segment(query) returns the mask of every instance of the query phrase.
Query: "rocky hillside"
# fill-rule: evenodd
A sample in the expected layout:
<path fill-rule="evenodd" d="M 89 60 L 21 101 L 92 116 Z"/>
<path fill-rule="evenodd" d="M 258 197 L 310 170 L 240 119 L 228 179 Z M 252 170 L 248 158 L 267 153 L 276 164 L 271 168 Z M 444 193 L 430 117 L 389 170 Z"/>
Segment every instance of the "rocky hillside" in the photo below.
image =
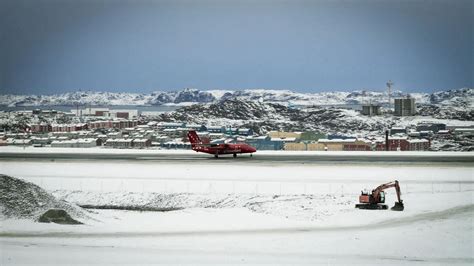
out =
<path fill-rule="evenodd" d="M 333 108 L 315 107 L 311 107 L 300 109 L 291 108 L 277 103 L 268 103 L 252 101 L 245 101 L 234 99 L 225 99 L 216 103 L 210 104 L 198 104 L 181 108 L 173 112 L 160 114 L 155 120 L 169 122 L 180 121 L 184 121 L 192 123 L 213 124 L 243 126 L 251 128 L 258 133 L 264 133 L 270 130 L 291 130 L 296 131 L 313 130 L 317 130 L 334 133 L 348 133 L 362 130 L 365 131 L 375 131 L 380 132 L 389 125 L 391 125 L 392 121 L 368 117 L 362 117 L 356 111 Z"/>
<path fill-rule="evenodd" d="M 49 95 L 0 95 L 0 105 L 13 106 L 56 106 L 60 105 L 73 106 L 77 104 L 82 105 L 136 105 L 150 105 L 177 104 L 185 102 L 204 103 L 215 101 L 217 99 L 210 93 L 205 91 L 201 91 L 193 89 L 185 89 L 180 91 L 166 92 L 155 92 L 150 94 L 132 93 L 116 93 L 106 92 L 80 91 L 61 94 Z"/>
<path fill-rule="evenodd" d="M 94 105 L 155 105 L 193 103 L 206 103 L 217 102 L 223 100 L 230 100 L 253 101 L 269 103 L 276 103 L 288 106 L 335 105 L 352 104 L 385 103 L 389 100 L 386 92 L 363 91 L 342 92 L 300 93 L 287 90 L 238 90 L 234 91 L 220 90 L 201 91 L 194 89 L 183 89 L 185 90 L 166 92 L 154 92 L 149 94 L 137 93 L 115 93 L 107 92 L 79 91 L 53 95 L 0 95 L 0 105 L 9 106 L 47 106 L 68 105 L 73 106 L 77 104 L 83 105 L 87 104 Z M 454 104 L 459 105 L 465 108 L 472 108 L 473 96 L 473 89 L 469 88 L 437 92 L 432 94 L 422 93 L 410 93 L 411 97 L 415 98 L 418 104 L 446 105 L 451 106 Z M 399 97 L 406 95 L 399 91 L 394 91 L 392 97 Z"/>
<path fill-rule="evenodd" d="M 469 88 L 465 88 L 461 89 L 451 90 L 436 92 L 430 95 L 429 100 L 430 104 L 435 104 L 447 106 L 472 107 L 474 102 L 474 90 Z"/>

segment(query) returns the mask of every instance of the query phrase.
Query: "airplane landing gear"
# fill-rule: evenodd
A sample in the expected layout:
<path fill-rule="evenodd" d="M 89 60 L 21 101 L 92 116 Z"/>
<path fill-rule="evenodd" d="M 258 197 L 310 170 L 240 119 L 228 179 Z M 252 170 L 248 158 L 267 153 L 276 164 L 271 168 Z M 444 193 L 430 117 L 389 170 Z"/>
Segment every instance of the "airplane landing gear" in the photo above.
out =
<path fill-rule="evenodd" d="M 233 157 L 236 158 L 237 156 L 236 152 L 235 154 L 234 152 Z"/>
<path fill-rule="evenodd" d="M 253 155 L 254 154 L 250 153 L 250 157 L 253 157 Z"/>
<path fill-rule="evenodd" d="M 218 154 L 215 154 L 214 157 L 217 158 L 218 158 Z"/>

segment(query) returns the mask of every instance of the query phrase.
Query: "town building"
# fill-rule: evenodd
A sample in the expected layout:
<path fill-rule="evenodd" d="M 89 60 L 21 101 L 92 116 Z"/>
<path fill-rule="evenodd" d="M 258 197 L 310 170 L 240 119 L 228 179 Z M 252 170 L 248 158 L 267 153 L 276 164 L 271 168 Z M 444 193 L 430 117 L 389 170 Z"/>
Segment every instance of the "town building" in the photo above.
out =
<path fill-rule="evenodd" d="M 362 112 L 360 112 L 364 115 L 370 116 L 379 115 L 381 114 L 381 106 L 379 105 L 375 105 L 369 104 L 371 105 L 363 105 L 362 108 Z"/>
<path fill-rule="evenodd" d="M 401 134 L 406 134 L 407 132 L 406 128 L 404 127 L 391 127 L 390 131 L 390 135 Z"/>
<path fill-rule="evenodd" d="M 362 141 L 364 140 L 358 140 L 353 138 L 351 139 L 319 139 L 315 146 L 315 150 L 328 151 L 360 151 L 358 150 L 370 151 L 371 147 L 370 142 Z"/>
<path fill-rule="evenodd" d="M 185 127 L 185 123 L 167 122 L 161 122 L 157 124 L 157 128 L 160 129 L 175 129 L 183 127 Z"/>
<path fill-rule="evenodd" d="M 291 143 L 285 143 L 284 146 L 284 150 L 293 151 L 303 151 L 308 150 L 307 147 L 307 143 L 299 142 L 300 143 L 293 142 L 289 142 Z"/>
<path fill-rule="evenodd" d="M 269 136 L 262 136 L 254 137 L 250 136 L 252 137 L 247 137 L 246 142 L 246 143 L 254 147 L 258 150 L 282 150 L 284 147 L 285 142 L 272 140 L 273 139 Z"/>
<path fill-rule="evenodd" d="M 225 127 L 221 126 L 208 126 L 206 127 L 208 132 L 213 133 L 224 133 L 226 132 Z"/>
<path fill-rule="evenodd" d="M 395 99 L 395 108 L 394 115 L 399 116 L 413 116 L 416 112 L 415 98 L 408 97 L 406 98 L 399 98 Z"/>
<path fill-rule="evenodd" d="M 473 136 L 474 134 L 474 128 L 456 128 L 455 130 L 454 128 L 453 134 L 456 136 Z"/>
<path fill-rule="evenodd" d="M 408 148 L 409 151 L 422 151 L 427 150 L 430 148 L 430 144 L 429 140 L 425 139 L 409 139 L 408 142 L 409 147 Z"/>
<path fill-rule="evenodd" d="M 343 150 L 346 151 L 371 151 L 372 149 L 372 144 L 370 141 L 364 140 L 360 140 L 358 139 L 353 142 L 348 142 L 343 144 Z"/>
<path fill-rule="evenodd" d="M 30 139 L 21 139 L 9 138 L 6 140 L 6 144 L 8 145 L 19 146 L 28 146 L 32 145 L 32 140 Z"/>
<path fill-rule="evenodd" d="M 133 139 L 132 144 L 133 147 L 136 148 L 141 148 L 139 149 L 147 148 L 151 146 L 151 140 L 149 139 Z"/>
<path fill-rule="evenodd" d="M 300 138 L 302 133 L 300 132 L 292 132 L 274 131 L 270 131 L 267 135 L 271 137 L 272 138 L 293 138 L 298 139 Z"/>
<path fill-rule="evenodd" d="M 131 148 L 132 146 L 132 139 L 108 139 L 105 143 L 106 148 L 107 147 L 116 148 Z"/>
<path fill-rule="evenodd" d="M 431 144 L 429 140 L 423 139 L 408 139 L 408 137 L 391 137 L 388 141 L 388 150 L 391 151 L 422 151 L 427 150 L 429 149 Z M 386 150 L 386 146 L 384 141 L 381 141 L 376 143 L 376 148 L 374 148 L 378 151 L 384 151 Z"/>
<path fill-rule="evenodd" d="M 51 147 L 55 147 L 74 148 L 89 148 L 99 146 L 103 145 L 102 144 L 102 140 L 98 138 L 97 139 L 93 138 L 89 138 L 85 139 L 81 139 L 63 140 L 55 140 L 51 142 Z"/>
<path fill-rule="evenodd" d="M 420 123 L 416 126 L 416 130 L 419 131 L 431 131 L 436 133 L 437 132 L 441 130 L 446 130 L 446 124 L 440 123 Z"/>

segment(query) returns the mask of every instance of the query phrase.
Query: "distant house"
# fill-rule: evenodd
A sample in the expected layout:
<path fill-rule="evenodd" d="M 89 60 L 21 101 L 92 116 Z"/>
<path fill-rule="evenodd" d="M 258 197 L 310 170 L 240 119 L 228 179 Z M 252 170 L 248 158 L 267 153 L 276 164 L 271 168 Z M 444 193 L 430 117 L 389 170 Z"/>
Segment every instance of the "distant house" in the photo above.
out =
<path fill-rule="evenodd" d="M 239 128 L 238 131 L 238 135 L 244 136 L 248 136 L 253 135 L 253 130 L 248 128 Z"/>
<path fill-rule="evenodd" d="M 168 122 L 161 122 L 157 124 L 157 127 L 161 129 L 176 129 L 182 127 L 186 126 L 185 125 L 184 123 Z"/>
<path fill-rule="evenodd" d="M 392 127 L 390 130 L 390 135 L 399 134 L 406 134 L 407 132 L 407 131 L 405 127 Z"/>
<path fill-rule="evenodd" d="M 258 137 L 250 137 L 246 139 L 246 143 L 254 147 L 258 150 L 282 150 L 284 147 L 285 142 L 280 139 L 272 139 L 271 137 L 267 136 L 260 136 Z"/>
<path fill-rule="evenodd" d="M 208 126 L 206 127 L 208 132 L 211 133 L 226 133 L 225 127 L 221 126 Z"/>
<path fill-rule="evenodd" d="M 162 144 L 161 145 L 162 148 L 171 149 L 191 149 L 191 145 L 189 142 L 175 141 L 169 141 Z"/>
<path fill-rule="evenodd" d="M 421 123 L 417 125 L 416 130 L 419 131 L 431 131 L 436 133 L 441 130 L 446 130 L 446 124 L 440 123 Z"/>
<path fill-rule="evenodd" d="M 55 140 L 51 142 L 51 147 L 55 147 L 60 148 L 58 147 L 65 148 L 88 148 L 95 147 L 99 145 L 102 145 L 102 140 L 99 138 L 96 139 L 92 138 L 86 138 L 88 139 L 83 139 L 63 140 Z"/>
<path fill-rule="evenodd" d="M 6 140 L 6 144 L 8 145 L 19 146 L 27 146 L 32 145 L 32 140 L 30 139 L 21 139 L 9 138 Z"/>
<path fill-rule="evenodd" d="M 474 134 L 474 128 L 456 128 L 455 130 L 454 128 L 453 134 L 456 136 L 473 136 Z"/>
<path fill-rule="evenodd" d="M 138 117 L 138 110 L 132 109 L 128 109 L 126 110 L 110 110 L 109 113 L 111 117 L 127 119 L 136 118 Z"/>
<path fill-rule="evenodd" d="M 135 148 L 141 148 L 141 149 L 150 147 L 151 145 L 151 140 L 149 139 L 134 139 L 132 142 L 132 146 Z"/>
<path fill-rule="evenodd" d="M 205 131 L 207 130 L 206 126 L 197 124 L 186 124 L 185 128 L 189 131 L 190 130 L 195 130 L 200 132 Z"/>
<path fill-rule="evenodd" d="M 113 148 L 131 148 L 132 146 L 132 139 L 108 139 L 105 144 L 105 146 Z"/>
<path fill-rule="evenodd" d="M 372 148 L 370 142 L 363 140 L 359 140 L 354 138 L 348 139 L 320 139 L 316 144 L 312 145 L 312 150 L 336 151 L 370 151 Z"/>
<path fill-rule="evenodd" d="M 303 142 L 298 143 L 294 142 L 295 143 L 285 143 L 284 146 L 284 150 L 293 151 L 303 151 L 307 150 L 307 143 L 301 143 Z"/>
<path fill-rule="evenodd" d="M 388 150 L 391 151 L 419 151 L 428 150 L 431 144 L 429 140 L 423 139 L 409 139 L 406 137 L 391 137 L 393 138 L 389 138 L 388 145 Z M 385 143 L 383 142 L 378 142 L 376 145 L 376 150 L 383 151 L 385 150 Z"/>
<path fill-rule="evenodd" d="M 430 146 L 430 142 L 428 140 L 424 139 L 412 139 L 408 140 L 408 150 L 413 151 L 421 151 L 428 150 Z"/>
<path fill-rule="evenodd" d="M 267 134 L 272 138 L 294 138 L 298 139 L 300 138 L 302 133 L 300 132 L 293 132 L 275 131 L 271 131 Z"/>

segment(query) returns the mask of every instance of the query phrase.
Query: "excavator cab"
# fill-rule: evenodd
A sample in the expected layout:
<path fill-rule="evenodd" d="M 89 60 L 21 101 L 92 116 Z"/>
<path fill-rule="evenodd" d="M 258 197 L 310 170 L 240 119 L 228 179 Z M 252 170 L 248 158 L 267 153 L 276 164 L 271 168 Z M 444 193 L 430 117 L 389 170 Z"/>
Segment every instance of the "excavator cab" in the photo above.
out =
<path fill-rule="evenodd" d="M 385 192 L 383 191 L 381 191 L 379 195 L 380 200 L 379 203 L 385 203 Z"/>

